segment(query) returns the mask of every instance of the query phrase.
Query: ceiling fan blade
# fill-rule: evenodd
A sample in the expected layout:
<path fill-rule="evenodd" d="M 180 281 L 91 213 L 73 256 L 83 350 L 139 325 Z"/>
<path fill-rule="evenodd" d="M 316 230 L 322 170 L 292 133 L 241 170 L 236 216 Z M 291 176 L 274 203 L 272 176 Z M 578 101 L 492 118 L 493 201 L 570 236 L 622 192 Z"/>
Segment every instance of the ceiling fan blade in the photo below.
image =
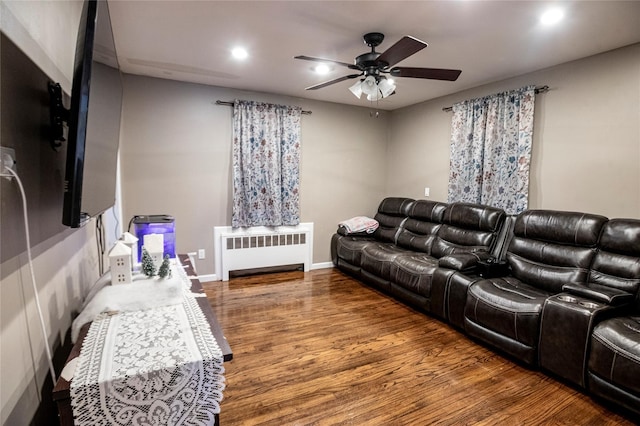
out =
<path fill-rule="evenodd" d="M 384 62 L 390 67 L 423 49 L 428 46 L 427 43 L 410 36 L 405 36 L 380 55 L 376 60 L 377 63 Z"/>
<path fill-rule="evenodd" d="M 331 60 L 300 55 L 299 56 L 295 56 L 294 59 L 298 59 L 302 60 L 318 62 L 325 63 L 330 63 L 346 67 L 352 69 L 359 69 L 358 67 L 353 64 L 350 64 L 338 61 Z"/>
<path fill-rule="evenodd" d="M 440 80 L 451 81 L 456 81 L 461 73 L 461 70 L 426 68 L 400 67 L 396 67 L 389 70 L 392 77 L 405 77 Z"/>
<path fill-rule="evenodd" d="M 312 86 L 306 88 L 305 90 L 316 90 L 322 88 L 350 79 L 356 78 L 362 75 L 362 73 L 358 74 L 354 74 L 345 76 L 332 80 Z"/>

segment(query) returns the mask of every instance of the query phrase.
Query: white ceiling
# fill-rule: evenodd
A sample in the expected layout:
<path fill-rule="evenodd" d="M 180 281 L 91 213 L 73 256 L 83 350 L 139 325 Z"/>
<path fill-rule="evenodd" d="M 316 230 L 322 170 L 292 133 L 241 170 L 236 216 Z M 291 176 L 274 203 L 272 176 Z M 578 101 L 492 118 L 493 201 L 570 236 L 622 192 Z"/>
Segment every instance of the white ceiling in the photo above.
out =
<path fill-rule="evenodd" d="M 467 0 L 433 1 L 128 1 L 108 0 L 120 68 L 127 73 L 355 105 L 367 106 L 368 100 L 355 98 L 348 90 L 352 79 L 315 91 L 305 91 L 305 87 L 353 73 L 347 68 L 335 67 L 330 75 L 320 76 L 311 71 L 314 63 L 292 59 L 298 54 L 352 63 L 355 56 L 368 51 L 361 36 L 368 32 L 382 32 L 387 37 L 377 51 L 382 52 L 406 34 L 428 42 L 428 47 L 397 65 L 403 66 L 462 69 L 462 74 L 456 82 L 398 78 L 396 95 L 381 100 L 377 108 L 391 110 L 631 44 L 640 42 L 640 1 L 475 1 Z M 565 19 L 556 26 L 546 27 L 539 23 L 539 16 L 552 5 L 565 10 Z M 243 45 L 251 56 L 242 62 L 232 59 L 229 51 L 236 45 Z"/>

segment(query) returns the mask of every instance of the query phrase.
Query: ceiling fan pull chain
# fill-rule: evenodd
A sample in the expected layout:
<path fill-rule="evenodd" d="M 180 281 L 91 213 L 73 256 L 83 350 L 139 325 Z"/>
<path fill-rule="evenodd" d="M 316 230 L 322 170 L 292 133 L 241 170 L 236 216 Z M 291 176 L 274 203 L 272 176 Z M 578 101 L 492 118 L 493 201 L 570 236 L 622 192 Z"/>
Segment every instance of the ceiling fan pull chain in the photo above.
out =
<path fill-rule="evenodd" d="M 379 118 L 379 99 L 376 99 L 376 105 L 375 118 Z M 373 102 L 371 99 L 370 103 L 371 105 L 370 117 L 372 118 L 374 117 L 373 106 Z"/>

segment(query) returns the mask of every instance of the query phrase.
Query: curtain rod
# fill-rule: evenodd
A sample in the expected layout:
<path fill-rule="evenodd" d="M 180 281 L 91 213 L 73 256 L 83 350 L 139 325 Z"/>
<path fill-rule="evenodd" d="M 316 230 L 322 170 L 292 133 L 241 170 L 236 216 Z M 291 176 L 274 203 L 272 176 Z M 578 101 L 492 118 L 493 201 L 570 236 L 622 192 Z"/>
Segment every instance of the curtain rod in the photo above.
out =
<path fill-rule="evenodd" d="M 225 101 L 217 100 L 216 103 L 216 105 L 232 106 L 232 107 L 234 106 L 234 102 L 229 101 Z M 303 110 L 302 109 L 301 114 L 310 115 L 312 114 L 312 111 L 307 111 Z"/>
<path fill-rule="evenodd" d="M 549 91 L 550 89 L 548 85 L 543 85 L 545 86 L 537 87 L 535 89 L 535 94 L 545 93 Z M 443 107 L 441 111 L 450 112 L 452 111 L 452 106 L 448 106 L 450 107 Z"/>

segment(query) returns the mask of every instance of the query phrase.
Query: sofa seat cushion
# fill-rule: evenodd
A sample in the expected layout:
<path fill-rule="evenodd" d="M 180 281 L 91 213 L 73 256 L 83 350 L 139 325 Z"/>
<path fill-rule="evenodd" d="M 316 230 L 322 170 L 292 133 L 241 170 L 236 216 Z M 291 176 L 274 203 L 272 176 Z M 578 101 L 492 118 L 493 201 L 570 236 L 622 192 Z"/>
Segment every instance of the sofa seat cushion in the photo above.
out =
<path fill-rule="evenodd" d="M 372 238 L 348 236 L 341 236 L 336 243 L 337 257 L 351 264 L 359 267 L 361 263 L 361 254 L 363 249 L 368 245 L 377 243 Z"/>
<path fill-rule="evenodd" d="M 629 316 L 609 319 L 602 322 L 595 327 L 591 339 L 591 349 L 588 368 L 590 372 L 617 386 L 640 397 L 640 316 Z"/>
<path fill-rule="evenodd" d="M 390 281 L 408 290 L 427 298 L 430 298 L 431 292 L 431 285 L 434 272 L 438 267 L 438 260 L 426 254 L 414 253 L 416 254 L 403 254 L 396 257 L 390 265 Z"/>
<path fill-rule="evenodd" d="M 390 265 L 397 256 L 404 254 L 411 253 L 410 251 L 399 247 L 391 243 L 375 243 L 373 244 L 367 245 L 362 249 L 361 266 L 362 269 L 384 280 L 390 280 Z"/>
<path fill-rule="evenodd" d="M 551 294 L 526 284 L 513 277 L 487 279 L 479 281 L 469 287 L 465 309 L 465 319 L 531 348 L 536 348 L 538 339 L 541 313 L 545 301 Z"/>

